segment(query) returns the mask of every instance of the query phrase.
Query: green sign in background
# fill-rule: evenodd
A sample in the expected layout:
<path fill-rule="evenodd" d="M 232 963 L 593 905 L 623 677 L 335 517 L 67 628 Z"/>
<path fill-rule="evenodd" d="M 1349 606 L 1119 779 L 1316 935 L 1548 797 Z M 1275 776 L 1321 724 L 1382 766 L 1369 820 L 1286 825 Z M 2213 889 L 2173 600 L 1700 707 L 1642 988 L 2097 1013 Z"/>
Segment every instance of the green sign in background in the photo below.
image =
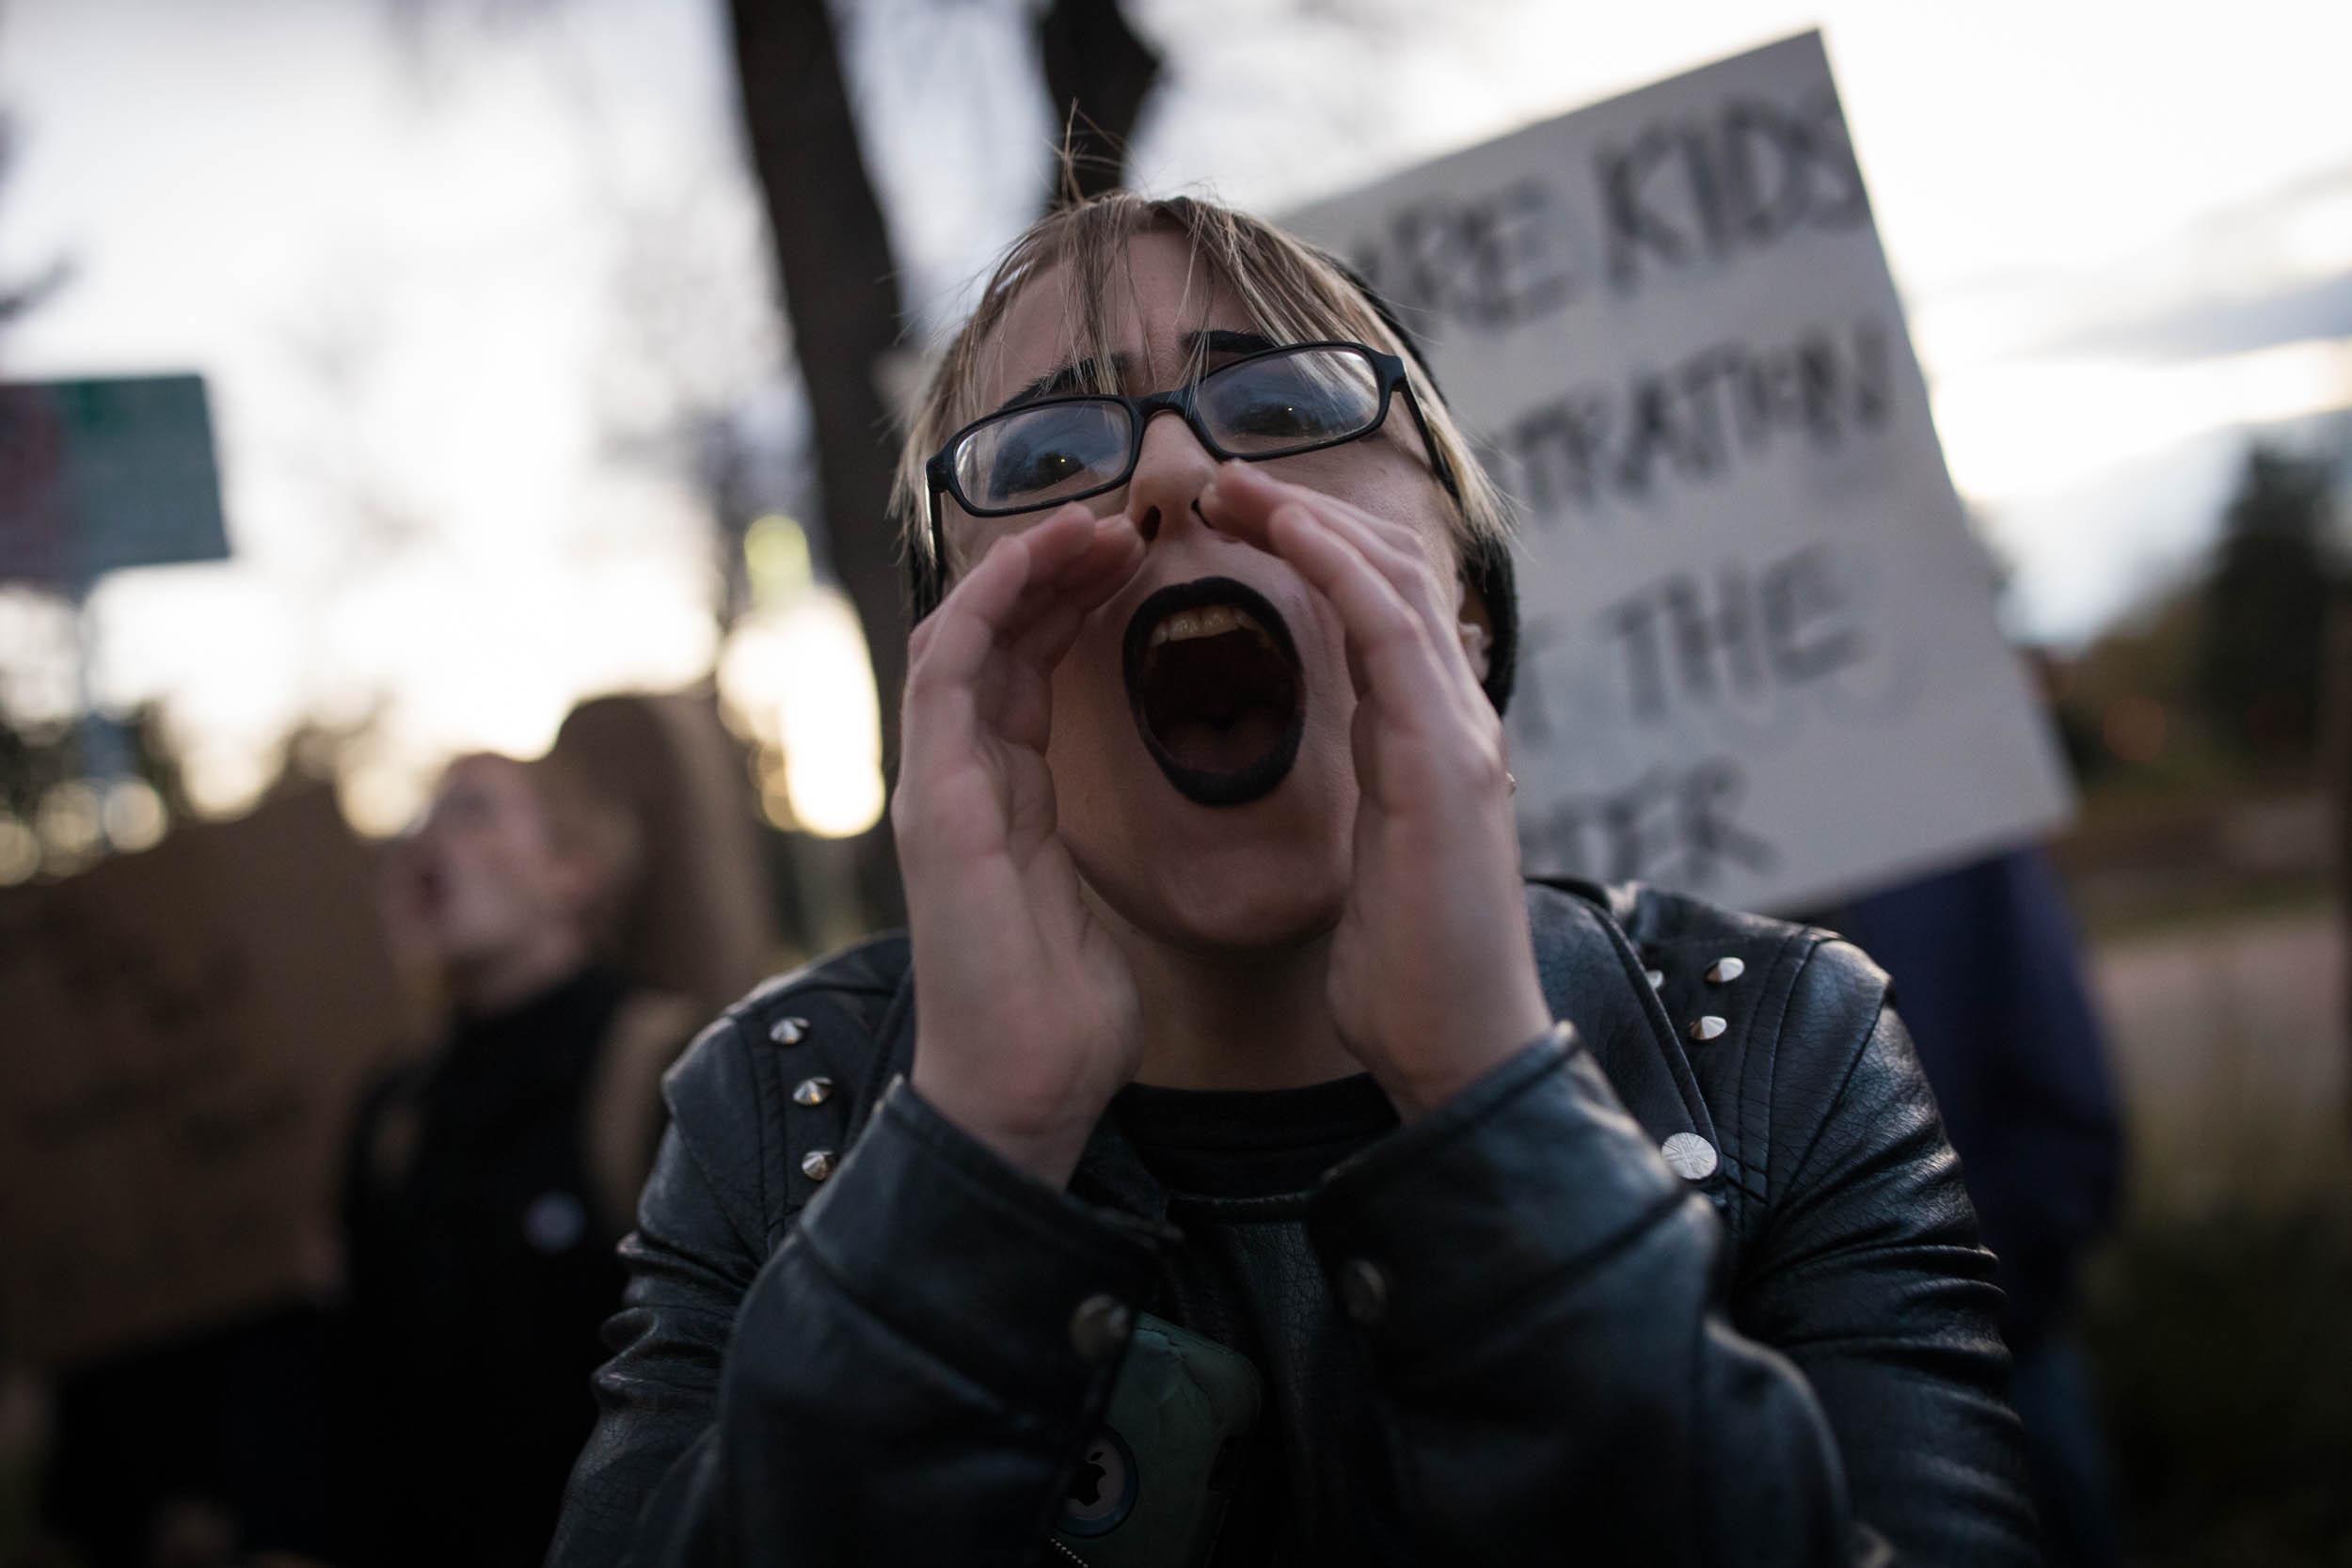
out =
<path fill-rule="evenodd" d="M 78 594 L 105 573 L 127 567 L 220 559 L 229 554 L 206 384 L 196 374 L 0 384 L 0 579 L 29 580 Z"/>

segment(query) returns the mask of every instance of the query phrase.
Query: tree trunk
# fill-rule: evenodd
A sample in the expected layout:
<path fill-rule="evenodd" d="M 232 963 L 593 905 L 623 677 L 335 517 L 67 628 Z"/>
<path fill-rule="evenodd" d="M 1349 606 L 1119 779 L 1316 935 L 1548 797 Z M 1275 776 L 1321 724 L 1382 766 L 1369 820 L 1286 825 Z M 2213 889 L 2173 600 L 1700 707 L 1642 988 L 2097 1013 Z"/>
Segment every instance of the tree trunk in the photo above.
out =
<path fill-rule="evenodd" d="M 861 149 L 827 0 L 730 0 L 737 66 L 752 161 L 766 210 L 795 353 L 808 393 L 826 541 L 833 568 L 855 608 L 869 648 L 881 706 L 885 773 L 895 777 L 906 632 L 898 546 L 884 514 L 892 477 L 892 421 L 877 379 L 877 366 L 901 335 L 902 310 L 885 225 Z M 1128 141 L 1161 69 L 1160 56 L 1130 29 L 1115 0 L 1057 0 L 1039 24 L 1038 41 L 1056 114 L 1070 125 L 1080 195 L 1098 194 L 1122 182 Z M 904 918 L 903 894 L 886 822 L 859 842 L 859 890 L 868 922 L 894 925 Z"/>
<path fill-rule="evenodd" d="M 901 306 L 884 221 L 863 158 L 827 0 L 730 0 L 736 57 L 752 160 L 767 211 L 793 349 L 807 388 L 827 546 L 834 570 L 855 609 L 868 644 L 881 707 L 885 776 L 896 776 L 899 694 L 906 661 L 906 628 L 897 547 L 885 513 L 892 475 L 892 420 L 876 378 L 877 365 L 901 334 Z M 859 841 L 859 887 L 868 923 L 888 926 L 904 920 L 903 895 L 886 820 Z"/>
<path fill-rule="evenodd" d="M 1158 79 L 1162 62 L 1157 51 L 1133 32 L 1116 0 L 1057 0 L 1039 22 L 1038 40 L 1050 103 L 1066 135 L 1073 192 L 1081 199 L 1120 188 L 1125 178 L 1128 147 L 1144 104 Z"/>

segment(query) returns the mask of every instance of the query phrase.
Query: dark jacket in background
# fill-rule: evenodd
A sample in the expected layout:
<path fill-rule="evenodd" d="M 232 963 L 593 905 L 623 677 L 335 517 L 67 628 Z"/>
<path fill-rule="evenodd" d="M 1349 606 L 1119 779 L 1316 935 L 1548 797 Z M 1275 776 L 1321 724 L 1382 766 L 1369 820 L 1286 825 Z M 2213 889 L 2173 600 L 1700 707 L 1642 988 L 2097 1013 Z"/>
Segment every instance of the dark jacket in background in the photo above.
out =
<path fill-rule="evenodd" d="M 630 1564 L 1005 1564 L 1062 1559 L 1045 1541 L 1120 1366 L 1120 1306 L 1183 1322 L 1288 1322 L 1285 1354 L 1317 1368 L 1311 1390 L 1283 1366 L 1262 1368 L 1297 1529 L 1287 1560 L 1366 1563 L 1808 1564 L 1890 1560 L 2000 1565 L 2035 1561 L 1987 1256 L 1925 1081 L 1874 966 L 1827 936 L 1646 892 L 1530 889 L 1541 979 L 1571 1039 L 1534 1044 L 1444 1107 L 1384 1138 L 1246 1230 L 1170 1230 L 1168 1196 L 1106 1119 L 1066 1193 L 1017 1173 L 906 1089 L 916 1002 L 903 938 L 884 938 L 764 989 L 708 1030 L 665 1085 L 674 1120 L 625 1254 L 632 1278 L 598 1386 L 604 1416 L 577 1469 L 551 1563 L 565 1568 Z"/>
<path fill-rule="evenodd" d="M 503 1015 L 462 1021 L 444 1052 L 381 1083 L 364 1102 L 353 1141 L 345 1197 L 350 1297 L 344 1335 L 338 1499 L 344 1563 L 529 1564 L 545 1555 L 570 1463 L 596 1418 L 588 1378 L 602 1358 L 597 1327 L 619 1301 L 624 1275 L 613 1251 L 619 1228 L 599 1210 L 583 1136 L 593 1082 L 627 991 L 617 975 L 590 968 Z"/>
<path fill-rule="evenodd" d="M 1858 900 L 1830 920 L 1889 970 L 1992 1247 L 2006 1297 L 2002 1324 L 2016 1364 L 2011 1397 L 2024 1423 L 2026 1460 L 2052 1563 L 2062 1568 L 2110 1568 L 2122 1555 L 2090 1366 L 2069 1330 L 2078 1266 L 2116 1220 L 2124 1154 L 2122 1122 L 2078 942 L 2055 866 L 2042 848 L 2017 848 Z"/>
<path fill-rule="evenodd" d="M 1902 1012 L 1963 1164 L 1987 1243 L 1999 1258 L 2009 1342 L 2022 1354 L 2064 1319 L 2081 1258 L 2115 1223 L 2121 1187 L 2123 1142 L 2120 1113 L 2075 932 L 2055 868 L 2041 849 L 2020 848 L 1854 901 L 1831 921 L 1893 976 Z"/>

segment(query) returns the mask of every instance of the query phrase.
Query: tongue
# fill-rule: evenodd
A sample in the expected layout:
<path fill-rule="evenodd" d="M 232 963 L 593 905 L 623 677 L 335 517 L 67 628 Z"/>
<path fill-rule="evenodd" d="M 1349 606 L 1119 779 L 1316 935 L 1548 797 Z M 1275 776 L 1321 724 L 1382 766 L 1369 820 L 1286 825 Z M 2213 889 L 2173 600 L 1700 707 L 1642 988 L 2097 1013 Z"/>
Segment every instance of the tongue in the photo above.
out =
<path fill-rule="evenodd" d="M 1162 747 L 1183 766 L 1210 772 L 1237 772 L 1257 763 L 1275 748 L 1281 738 L 1281 724 L 1276 714 L 1264 705 L 1250 705 L 1229 723 L 1220 724 L 1205 719 L 1187 718 L 1175 721 L 1154 733 Z"/>

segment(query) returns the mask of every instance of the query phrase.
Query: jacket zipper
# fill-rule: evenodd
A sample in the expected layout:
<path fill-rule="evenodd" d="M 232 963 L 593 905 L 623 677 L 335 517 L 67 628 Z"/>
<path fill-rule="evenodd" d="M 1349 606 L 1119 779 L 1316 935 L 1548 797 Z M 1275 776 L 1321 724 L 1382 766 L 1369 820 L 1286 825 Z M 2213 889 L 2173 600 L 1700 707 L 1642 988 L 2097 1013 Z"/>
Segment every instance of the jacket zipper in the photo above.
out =
<path fill-rule="evenodd" d="M 1057 1536 L 1050 1534 L 1046 1537 L 1047 1544 L 1070 1562 L 1078 1564 L 1085 1568 L 1086 1560 L 1080 1557 Z"/>

